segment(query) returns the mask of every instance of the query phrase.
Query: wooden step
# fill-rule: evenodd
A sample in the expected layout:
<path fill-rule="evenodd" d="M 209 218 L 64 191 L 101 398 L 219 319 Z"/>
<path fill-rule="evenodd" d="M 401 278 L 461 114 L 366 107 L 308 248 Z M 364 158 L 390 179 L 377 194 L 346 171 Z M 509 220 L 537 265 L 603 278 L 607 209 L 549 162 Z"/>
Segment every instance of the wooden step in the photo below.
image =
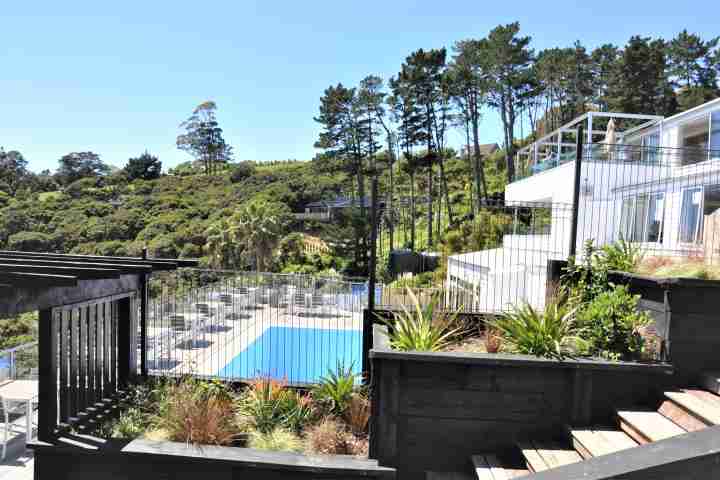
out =
<path fill-rule="evenodd" d="M 531 473 L 526 469 L 515 468 L 502 465 L 496 455 L 490 454 L 472 455 L 472 460 L 478 480 L 507 480 L 527 475 Z"/>
<path fill-rule="evenodd" d="M 529 470 L 532 472 L 538 472 L 565 465 L 582 461 L 582 457 L 575 451 L 554 442 L 524 442 L 519 445 Z"/>
<path fill-rule="evenodd" d="M 710 392 L 720 395 L 720 371 L 713 372 L 707 372 L 702 375 L 701 381 L 701 385 Z"/>
<path fill-rule="evenodd" d="M 472 475 L 468 473 L 464 472 L 440 472 L 426 471 L 426 480 L 474 480 Z"/>
<path fill-rule="evenodd" d="M 685 430 L 660 413 L 652 411 L 619 411 L 618 413 L 621 429 L 637 442 L 643 444 L 660 440 L 686 433 Z"/>
<path fill-rule="evenodd" d="M 634 447 L 638 445 L 633 439 L 624 432 L 616 430 L 600 428 L 596 429 L 574 430 L 570 431 L 574 449 L 585 459 L 595 457 L 612 453 Z"/>
<path fill-rule="evenodd" d="M 668 400 L 661 405 L 660 412 L 688 431 L 696 431 L 714 425 L 720 424 L 720 398 L 716 401 L 713 394 L 697 390 L 683 390 L 679 391 L 665 392 L 665 395 Z"/>

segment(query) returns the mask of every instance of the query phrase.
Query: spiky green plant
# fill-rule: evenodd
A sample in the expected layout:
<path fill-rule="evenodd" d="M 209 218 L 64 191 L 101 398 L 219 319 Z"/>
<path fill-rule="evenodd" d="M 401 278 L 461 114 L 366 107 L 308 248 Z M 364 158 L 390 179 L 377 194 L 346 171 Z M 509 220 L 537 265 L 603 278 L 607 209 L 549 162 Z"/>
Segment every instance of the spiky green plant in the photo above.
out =
<path fill-rule="evenodd" d="M 402 311 L 394 313 L 393 317 L 389 322 L 389 328 L 388 335 L 390 344 L 394 349 L 402 351 L 429 351 L 433 352 L 441 350 L 450 344 L 453 337 L 460 332 L 461 328 L 455 326 L 460 309 L 453 312 L 441 312 L 437 309 L 440 299 L 440 295 L 436 293 L 426 305 L 423 307 L 411 288 L 406 288 L 413 307 L 409 309 L 402 305 Z"/>
<path fill-rule="evenodd" d="M 556 301 L 547 305 L 544 311 L 540 312 L 527 303 L 517 307 L 497 319 L 490 322 L 492 326 L 498 330 L 507 344 L 518 353 L 533 355 L 548 358 L 563 359 L 575 353 L 584 343 L 579 334 L 579 330 L 575 322 L 575 310 L 567 308 Z"/>
<path fill-rule="evenodd" d="M 303 445 L 302 441 L 298 435 L 292 431 L 279 427 L 267 432 L 251 431 L 249 435 L 248 444 L 249 447 L 261 450 L 278 451 L 293 451 L 298 452 L 303 449 Z"/>
<path fill-rule="evenodd" d="M 600 250 L 596 262 L 602 262 L 604 267 L 608 270 L 613 270 L 629 272 L 634 272 L 640 265 L 644 257 L 644 253 L 641 247 L 635 243 L 626 241 L 622 235 L 617 241 L 611 244 L 604 245 Z"/>
<path fill-rule="evenodd" d="M 329 369 L 327 375 L 321 377 L 320 382 L 312 391 L 312 396 L 314 400 L 324 405 L 329 413 L 340 416 L 344 414 L 348 407 L 351 401 L 356 388 L 356 381 L 359 375 L 353 372 L 353 365 L 346 367 L 340 362 L 338 362 L 335 370 Z"/>

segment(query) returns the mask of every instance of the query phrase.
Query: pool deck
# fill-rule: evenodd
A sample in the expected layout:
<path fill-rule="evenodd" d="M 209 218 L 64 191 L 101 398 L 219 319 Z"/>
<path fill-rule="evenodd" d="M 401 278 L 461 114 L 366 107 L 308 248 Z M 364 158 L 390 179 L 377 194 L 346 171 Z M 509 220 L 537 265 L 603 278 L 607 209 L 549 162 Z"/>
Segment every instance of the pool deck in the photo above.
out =
<path fill-rule="evenodd" d="M 191 374 L 203 376 L 214 376 L 270 328 L 279 327 L 362 331 L 362 311 L 349 311 L 338 307 L 325 305 L 317 308 L 299 308 L 295 306 L 273 307 L 266 305 L 255 305 L 251 308 L 238 304 L 228 305 L 218 302 L 206 302 L 215 313 L 209 319 L 205 318 L 205 327 L 197 329 L 194 336 L 195 342 L 180 342 L 182 348 L 177 347 L 179 337 L 171 336 L 164 346 L 169 355 L 160 356 L 170 363 L 161 372 L 165 374 L 176 375 Z M 149 336 L 160 334 L 162 329 L 148 329 Z M 152 350 L 148 356 L 151 366 L 156 358 Z M 166 325 L 165 318 L 150 324 Z"/>

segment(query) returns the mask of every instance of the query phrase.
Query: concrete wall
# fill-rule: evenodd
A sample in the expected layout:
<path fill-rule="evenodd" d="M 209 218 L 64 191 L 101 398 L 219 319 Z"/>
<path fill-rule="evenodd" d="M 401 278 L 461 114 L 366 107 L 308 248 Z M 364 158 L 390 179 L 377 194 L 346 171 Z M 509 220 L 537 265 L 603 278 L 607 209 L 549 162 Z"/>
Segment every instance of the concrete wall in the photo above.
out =
<path fill-rule="evenodd" d="M 512 449 L 521 440 L 548 438 L 563 431 L 565 425 L 582 426 L 611 421 L 615 408 L 646 402 L 653 404 L 672 379 L 669 366 L 586 361 L 555 361 L 515 355 L 429 353 L 407 353 L 373 349 L 370 354 L 372 367 L 372 407 L 370 456 L 379 460 L 380 465 L 397 468 L 400 479 L 421 478 L 425 471 L 463 471 L 470 467 L 470 455 Z"/>

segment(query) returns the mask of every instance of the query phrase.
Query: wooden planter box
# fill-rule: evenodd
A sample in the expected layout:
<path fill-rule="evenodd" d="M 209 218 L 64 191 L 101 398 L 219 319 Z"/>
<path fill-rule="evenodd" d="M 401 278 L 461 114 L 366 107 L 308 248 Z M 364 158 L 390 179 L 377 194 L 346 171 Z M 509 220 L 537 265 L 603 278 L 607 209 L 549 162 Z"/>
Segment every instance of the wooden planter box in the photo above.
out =
<path fill-rule="evenodd" d="M 650 313 L 654 320 L 657 333 L 664 342 L 663 360 L 669 362 L 675 367 L 677 375 L 685 381 L 695 381 L 702 372 L 720 368 L 720 289 L 720 281 L 680 278 L 651 278 L 623 272 L 613 272 L 610 279 L 616 283 L 626 284 L 632 293 L 641 296 L 640 307 Z"/>
<path fill-rule="evenodd" d="M 399 478 L 421 478 L 425 471 L 464 471 L 470 466 L 470 455 L 513 449 L 518 441 L 545 438 L 557 434 L 568 424 L 577 427 L 612 421 L 617 407 L 656 402 L 674 379 L 669 365 L 585 360 L 556 361 L 521 355 L 399 352 L 388 349 L 382 338 L 383 327 L 375 325 L 375 349 L 369 353 L 372 367 L 370 457 L 378 459 L 381 465 L 396 468 Z"/>
<path fill-rule="evenodd" d="M 312 479 L 345 480 L 375 479 L 390 480 L 395 479 L 395 471 L 391 468 L 379 467 L 375 461 L 340 455 L 314 456 L 284 452 L 269 452 L 244 448 L 188 445 L 181 443 L 140 440 L 126 441 L 103 441 L 85 437 L 78 439 L 60 439 L 52 444 L 38 442 L 31 445 L 34 451 L 36 480 L 154 480 L 162 479 L 187 480 L 275 479 Z"/>

